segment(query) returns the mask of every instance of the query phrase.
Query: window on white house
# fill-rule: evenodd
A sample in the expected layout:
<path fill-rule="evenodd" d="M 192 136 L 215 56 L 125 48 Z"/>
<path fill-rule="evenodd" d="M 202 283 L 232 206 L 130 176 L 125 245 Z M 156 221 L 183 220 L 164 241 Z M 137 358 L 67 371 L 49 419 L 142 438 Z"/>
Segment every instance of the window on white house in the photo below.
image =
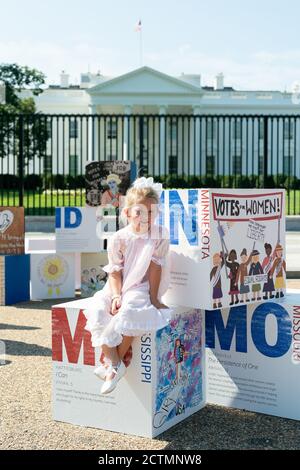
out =
<path fill-rule="evenodd" d="M 44 157 L 44 173 L 48 174 L 52 174 L 52 155 L 47 155 L 47 153 Z"/>
<path fill-rule="evenodd" d="M 288 156 L 284 156 L 283 163 L 283 171 L 284 175 L 288 175 L 289 176 L 295 174 L 293 173 L 294 169 L 294 162 L 293 155 L 286 155 Z"/>
<path fill-rule="evenodd" d="M 259 175 L 263 175 L 264 173 L 264 157 L 263 155 L 259 155 L 258 164 L 258 171 Z"/>
<path fill-rule="evenodd" d="M 207 176 L 214 176 L 215 172 L 215 155 L 207 155 L 206 160 L 206 172 Z"/>
<path fill-rule="evenodd" d="M 51 120 L 47 120 L 46 124 L 47 138 L 47 139 L 51 139 L 52 137 L 52 120 L 50 119 Z"/>
<path fill-rule="evenodd" d="M 78 173 L 78 155 L 71 154 L 69 157 L 69 175 L 72 176 L 76 176 Z"/>
<path fill-rule="evenodd" d="M 73 119 L 74 120 L 70 120 L 69 125 L 69 137 L 71 138 L 75 138 L 75 140 L 78 136 L 78 128 L 77 121 Z"/>
<path fill-rule="evenodd" d="M 110 139 L 116 139 L 117 137 L 117 123 L 115 120 L 111 119 L 109 121 L 108 119 L 106 123 L 107 127 L 107 138 Z"/>
<path fill-rule="evenodd" d="M 213 119 L 209 119 L 206 121 L 207 125 L 207 139 L 211 139 L 211 140 L 215 139 L 216 135 L 216 123 Z"/>
<path fill-rule="evenodd" d="M 242 124 L 240 119 L 235 119 L 232 123 L 232 135 L 234 140 L 241 140 L 242 136 Z"/>
<path fill-rule="evenodd" d="M 237 175 L 237 174 L 241 174 L 242 170 L 242 160 L 241 155 L 233 155 L 232 158 L 232 172 Z"/>
<path fill-rule="evenodd" d="M 177 141 L 178 131 L 178 125 L 176 118 L 172 118 L 169 123 L 169 137 L 171 142 L 176 141 Z"/>
<path fill-rule="evenodd" d="M 264 138 L 264 121 L 265 120 L 261 119 L 259 121 L 259 140 L 263 140 Z"/>
<path fill-rule="evenodd" d="M 144 142 L 147 142 L 148 140 L 149 135 L 147 134 L 149 134 L 148 129 L 148 121 L 146 118 L 143 122 L 143 136 Z"/>
<path fill-rule="evenodd" d="M 292 140 L 294 136 L 294 122 L 291 120 L 289 119 L 284 121 L 284 139 L 287 140 Z"/>
<path fill-rule="evenodd" d="M 173 175 L 178 173 L 178 159 L 177 155 L 169 155 L 169 173 Z"/>

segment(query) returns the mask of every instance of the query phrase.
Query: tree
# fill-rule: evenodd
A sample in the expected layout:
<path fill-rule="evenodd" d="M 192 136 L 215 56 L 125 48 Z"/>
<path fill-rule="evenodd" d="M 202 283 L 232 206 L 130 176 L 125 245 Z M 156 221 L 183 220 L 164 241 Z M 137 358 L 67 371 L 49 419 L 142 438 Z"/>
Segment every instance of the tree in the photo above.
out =
<path fill-rule="evenodd" d="M 21 98 L 20 93 L 25 89 L 30 90 L 35 97 L 44 91 L 42 87 L 45 83 L 45 75 L 38 70 L 16 64 L 0 64 L 0 81 L 4 82 L 6 90 L 6 103 L 0 105 L 0 158 L 4 158 L 10 155 L 21 156 L 18 160 L 18 173 L 20 174 L 21 169 L 20 165 L 27 166 L 34 157 L 42 158 L 45 154 L 48 135 L 46 118 L 43 118 L 41 114 L 37 112 L 35 102 L 33 97 Z"/>
<path fill-rule="evenodd" d="M 45 75 L 41 72 L 35 69 L 31 69 L 26 66 L 20 66 L 16 64 L 0 64 L 0 80 L 5 84 L 6 90 L 6 104 L 0 106 L 5 110 L 18 112 L 22 104 L 22 100 L 18 95 L 23 89 L 30 89 L 35 97 L 44 91 L 41 86 L 45 84 Z M 34 103 L 33 98 L 32 101 Z"/>

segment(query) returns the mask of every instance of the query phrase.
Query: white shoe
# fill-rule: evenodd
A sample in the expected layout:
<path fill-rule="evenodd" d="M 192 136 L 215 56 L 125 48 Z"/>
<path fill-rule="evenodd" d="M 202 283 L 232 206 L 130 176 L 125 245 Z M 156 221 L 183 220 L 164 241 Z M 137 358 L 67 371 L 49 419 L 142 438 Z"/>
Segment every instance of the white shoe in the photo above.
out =
<path fill-rule="evenodd" d="M 94 368 L 94 373 L 99 379 L 104 380 L 105 380 L 106 375 L 108 370 L 109 369 L 102 364 L 95 369 Z"/>
<path fill-rule="evenodd" d="M 101 389 L 101 394 L 108 394 L 112 392 L 116 387 L 119 380 L 124 376 L 126 372 L 126 368 L 123 362 L 124 361 L 121 361 L 118 366 L 113 367 L 113 366 L 107 370 L 107 373 L 113 373 L 116 375 L 110 380 L 105 381 Z"/>

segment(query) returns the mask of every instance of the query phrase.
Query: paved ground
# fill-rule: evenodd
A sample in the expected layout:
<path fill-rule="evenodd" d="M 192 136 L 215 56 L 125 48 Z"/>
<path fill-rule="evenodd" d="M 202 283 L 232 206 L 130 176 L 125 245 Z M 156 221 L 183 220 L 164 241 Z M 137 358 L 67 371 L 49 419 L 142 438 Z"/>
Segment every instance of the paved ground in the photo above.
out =
<path fill-rule="evenodd" d="M 6 364 L 0 367 L 0 449 L 100 449 L 104 450 L 127 449 L 157 450 L 162 449 L 300 449 L 300 422 L 214 406 L 208 406 L 190 418 L 153 440 L 123 435 L 90 428 L 83 428 L 53 421 L 51 415 L 51 364 L 50 309 L 53 301 L 43 302 L 29 302 L 11 307 L 0 307 L 0 337 L 6 343 Z M 289 288 L 300 288 L 300 281 L 289 281 Z"/>

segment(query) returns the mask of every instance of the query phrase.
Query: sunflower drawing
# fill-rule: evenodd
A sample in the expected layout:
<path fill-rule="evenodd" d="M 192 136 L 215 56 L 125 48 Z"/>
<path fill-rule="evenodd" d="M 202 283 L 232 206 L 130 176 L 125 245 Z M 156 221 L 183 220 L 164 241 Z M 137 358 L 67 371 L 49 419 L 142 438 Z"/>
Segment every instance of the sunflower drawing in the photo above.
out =
<path fill-rule="evenodd" d="M 54 294 L 59 295 L 61 286 L 65 281 L 68 275 L 69 268 L 67 263 L 64 258 L 58 255 L 48 255 L 39 263 L 38 270 L 40 281 L 48 287 L 48 293 L 51 297 Z"/>

